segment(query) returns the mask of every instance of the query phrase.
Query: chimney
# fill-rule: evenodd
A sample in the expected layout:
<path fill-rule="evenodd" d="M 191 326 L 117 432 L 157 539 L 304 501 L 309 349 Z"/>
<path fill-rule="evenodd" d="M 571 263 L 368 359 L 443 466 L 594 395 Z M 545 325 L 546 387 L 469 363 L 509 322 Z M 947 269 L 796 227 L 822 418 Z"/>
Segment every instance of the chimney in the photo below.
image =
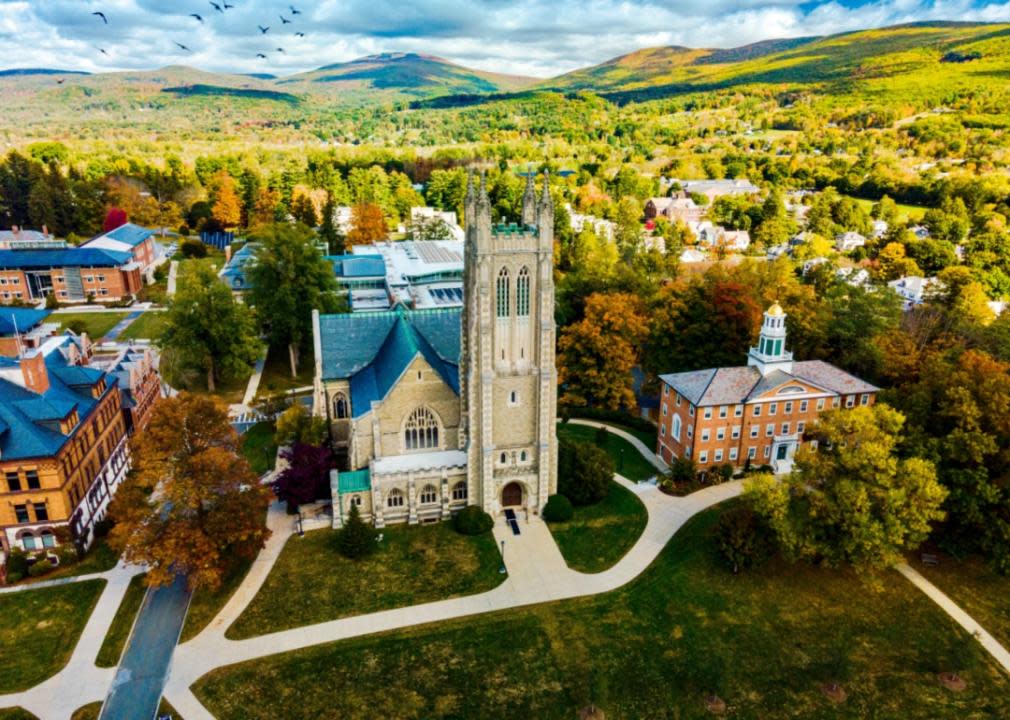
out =
<path fill-rule="evenodd" d="M 40 394 L 44 393 L 50 388 L 47 369 L 45 363 L 45 356 L 40 352 L 36 351 L 29 356 L 22 358 L 20 362 L 26 388 Z"/>
<path fill-rule="evenodd" d="M 46 238 L 50 237 L 49 236 L 47 225 L 43 224 L 42 227 L 42 235 Z"/>

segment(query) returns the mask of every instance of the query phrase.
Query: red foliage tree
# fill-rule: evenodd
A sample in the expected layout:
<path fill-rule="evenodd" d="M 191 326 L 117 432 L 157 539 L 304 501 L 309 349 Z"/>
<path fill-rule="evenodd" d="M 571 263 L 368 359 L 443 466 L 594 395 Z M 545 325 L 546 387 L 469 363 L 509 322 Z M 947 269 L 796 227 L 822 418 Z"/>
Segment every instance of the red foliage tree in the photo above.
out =
<path fill-rule="evenodd" d="M 103 231 L 107 233 L 128 223 L 128 218 L 125 211 L 117 207 L 111 207 L 107 213 L 103 225 Z"/>
<path fill-rule="evenodd" d="M 296 442 L 292 447 L 282 452 L 282 457 L 290 463 L 278 476 L 273 486 L 274 491 L 278 498 L 295 506 L 316 501 L 329 496 L 329 472 L 336 467 L 336 461 L 330 449 Z"/>

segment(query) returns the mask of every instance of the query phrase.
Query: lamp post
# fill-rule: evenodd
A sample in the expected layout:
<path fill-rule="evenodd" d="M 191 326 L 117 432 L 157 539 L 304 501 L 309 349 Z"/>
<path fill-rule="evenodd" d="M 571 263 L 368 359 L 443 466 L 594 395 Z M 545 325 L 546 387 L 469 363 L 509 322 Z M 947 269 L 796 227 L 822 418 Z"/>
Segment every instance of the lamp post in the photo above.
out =
<path fill-rule="evenodd" d="M 504 538 L 501 542 L 501 564 L 499 570 L 499 574 L 504 574 L 507 572 L 504 559 L 505 546 L 505 542 Z"/>
<path fill-rule="evenodd" d="M 619 457 L 619 471 L 623 472 L 624 458 L 625 451 L 623 447 L 621 447 Z"/>

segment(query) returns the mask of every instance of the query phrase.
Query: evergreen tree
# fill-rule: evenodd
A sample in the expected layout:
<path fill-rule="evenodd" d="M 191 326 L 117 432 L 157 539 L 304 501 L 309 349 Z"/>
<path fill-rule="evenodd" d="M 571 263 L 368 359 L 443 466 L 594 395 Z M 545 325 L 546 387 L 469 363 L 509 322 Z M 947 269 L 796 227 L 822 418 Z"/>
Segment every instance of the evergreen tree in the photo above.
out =
<path fill-rule="evenodd" d="M 327 200 L 323 209 L 323 216 L 319 230 L 319 237 L 326 242 L 327 248 L 329 253 L 335 255 L 344 254 L 345 250 L 344 240 L 337 230 L 335 221 L 336 205 L 333 193 L 328 193 Z"/>
<path fill-rule="evenodd" d="M 376 531 L 361 519 L 358 507 L 352 504 L 347 520 L 337 537 L 338 548 L 345 557 L 352 559 L 358 559 L 364 557 L 374 551 Z"/>

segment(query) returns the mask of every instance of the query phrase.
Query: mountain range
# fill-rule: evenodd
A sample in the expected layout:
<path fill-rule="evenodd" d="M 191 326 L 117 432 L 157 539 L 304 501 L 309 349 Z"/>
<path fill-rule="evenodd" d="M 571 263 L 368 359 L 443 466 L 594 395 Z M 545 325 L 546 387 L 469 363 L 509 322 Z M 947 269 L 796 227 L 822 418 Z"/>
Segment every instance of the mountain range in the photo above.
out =
<path fill-rule="evenodd" d="M 733 49 L 690 48 L 675 46 L 641 49 L 594 66 L 545 80 L 479 71 L 437 57 L 413 53 L 385 53 L 287 76 L 213 73 L 176 65 L 155 70 L 83 74 L 50 69 L 21 69 L 0 71 L 0 88 L 15 118 L 18 108 L 63 106 L 75 112 L 125 111 L 132 107 L 159 108 L 181 99 L 197 97 L 231 97 L 286 106 L 305 105 L 313 108 L 403 100 L 419 101 L 458 97 L 480 102 L 482 98 L 543 91 L 592 92 L 621 103 L 697 92 L 771 85 L 837 92 L 898 79 L 897 90 L 912 94 L 934 82 L 938 74 L 954 84 L 1010 79 L 1010 24 L 931 22 L 816 37 L 768 40 Z"/>

